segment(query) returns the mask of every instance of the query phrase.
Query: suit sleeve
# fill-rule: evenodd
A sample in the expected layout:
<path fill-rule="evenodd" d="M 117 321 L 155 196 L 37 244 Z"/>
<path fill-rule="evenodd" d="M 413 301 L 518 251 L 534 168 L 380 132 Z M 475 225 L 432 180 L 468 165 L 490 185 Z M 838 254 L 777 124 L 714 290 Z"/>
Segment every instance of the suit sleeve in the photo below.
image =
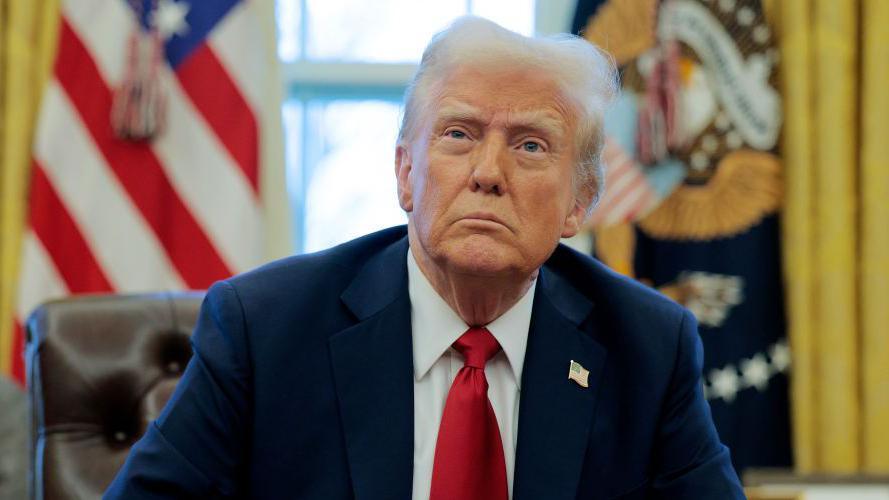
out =
<path fill-rule="evenodd" d="M 703 395 L 701 375 L 703 360 L 703 350 L 695 319 L 688 311 L 684 311 L 680 327 L 677 353 L 667 398 L 662 411 L 654 460 L 655 474 L 652 485 L 651 498 L 676 500 L 681 499 L 707 500 L 744 499 L 744 494 L 731 462 L 729 451 L 720 441 L 713 423 L 709 406 Z"/>
<path fill-rule="evenodd" d="M 243 496 L 244 460 L 249 424 L 250 359 L 245 332 L 245 321 L 241 303 L 234 288 L 225 281 L 212 286 L 204 300 L 192 338 L 193 355 L 171 398 L 156 421 L 150 424 L 146 433 L 133 447 L 124 465 L 104 495 L 106 499 L 204 498 L 233 498 Z"/>

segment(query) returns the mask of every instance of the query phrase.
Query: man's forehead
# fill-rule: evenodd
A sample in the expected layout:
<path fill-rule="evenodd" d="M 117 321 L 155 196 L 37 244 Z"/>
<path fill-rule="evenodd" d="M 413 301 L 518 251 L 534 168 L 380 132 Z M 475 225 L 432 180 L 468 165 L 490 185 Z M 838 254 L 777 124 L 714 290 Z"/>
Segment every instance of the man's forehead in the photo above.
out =
<path fill-rule="evenodd" d="M 574 109 L 569 104 L 560 85 L 552 78 L 531 70 L 509 66 L 501 68 L 458 67 L 440 79 L 434 93 L 432 112 L 436 118 L 473 118 L 478 119 L 491 118 L 494 114 L 507 115 L 510 122 L 532 122 L 562 128 L 565 122 L 574 122 Z"/>

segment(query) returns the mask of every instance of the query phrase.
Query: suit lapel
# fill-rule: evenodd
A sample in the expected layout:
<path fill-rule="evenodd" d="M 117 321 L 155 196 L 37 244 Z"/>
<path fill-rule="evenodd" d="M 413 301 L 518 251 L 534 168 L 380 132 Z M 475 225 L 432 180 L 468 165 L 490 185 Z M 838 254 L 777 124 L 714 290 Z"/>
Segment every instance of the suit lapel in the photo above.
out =
<path fill-rule="evenodd" d="M 406 238 L 389 247 L 369 261 L 342 296 L 342 300 L 360 322 L 330 338 L 330 348 L 340 412 L 354 492 L 356 499 L 410 498 L 412 489 L 413 453 L 413 374 L 409 295 L 407 289 L 406 253 L 407 243 Z"/>
<path fill-rule="evenodd" d="M 575 498 L 593 421 L 606 357 L 606 350 L 587 333 L 579 329 L 591 311 L 592 305 L 586 298 L 555 274 L 541 269 L 535 298 L 522 378 L 513 496 L 517 500 L 544 498 L 556 500 Z M 577 362 L 589 371 L 589 387 L 585 389 L 567 377 L 571 359 Z"/>
<path fill-rule="evenodd" d="M 356 499 L 411 498 L 413 476 L 413 367 L 409 300 L 406 263 L 407 242 L 406 237 L 369 260 L 340 298 L 358 320 L 357 324 L 330 337 L 330 350 L 348 460 Z M 594 306 L 587 299 L 554 273 L 541 269 L 534 304 L 523 370 L 513 494 L 515 500 L 545 498 L 554 500 L 575 498 L 593 422 L 607 351 L 580 327 Z M 567 378 L 570 360 L 576 361 L 589 371 L 589 388 L 583 388 Z"/>

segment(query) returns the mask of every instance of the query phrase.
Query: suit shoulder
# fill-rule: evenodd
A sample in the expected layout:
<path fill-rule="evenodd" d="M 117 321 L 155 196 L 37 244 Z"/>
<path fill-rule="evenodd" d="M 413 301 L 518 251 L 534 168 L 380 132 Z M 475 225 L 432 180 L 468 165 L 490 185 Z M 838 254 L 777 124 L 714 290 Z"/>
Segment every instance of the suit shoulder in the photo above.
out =
<path fill-rule="evenodd" d="M 306 289 L 313 286 L 335 287 L 339 281 L 344 287 L 371 257 L 406 236 L 405 226 L 397 226 L 372 233 L 319 252 L 291 256 L 268 263 L 250 271 L 235 276 L 227 280 L 239 293 L 274 293 L 279 290 L 299 288 Z"/>
<path fill-rule="evenodd" d="M 547 263 L 548 270 L 555 274 L 561 286 L 571 290 L 570 294 L 578 294 L 592 304 L 592 317 L 597 324 L 597 328 L 593 328 L 593 334 L 600 342 L 630 351 L 640 356 L 653 356 L 666 361 L 677 348 L 684 326 L 691 314 L 683 307 L 654 289 L 611 270 L 596 259 L 560 245 Z M 574 301 L 569 294 L 551 292 L 551 296 Z"/>
<path fill-rule="evenodd" d="M 681 317 L 684 311 L 682 306 L 654 289 L 628 277 L 615 272 L 593 257 L 578 252 L 564 245 L 559 246 L 547 263 L 548 267 L 598 306 L 604 306 L 611 310 L 619 312 L 625 311 L 637 314 L 649 314 L 664 315 L 675 318 Z"/>
<path fill-rule="evenodd" d="M 556 274 L 562 286 L 581 296 L 592 304 L 591 312 L 581 328 L 608 349 L 616 364 L 637 371 L 637 376 L 650 381 L 669 378 L 683 346 L 694 345 L 698 340 L 693 316 L 683 307 L 654 289 L 611 270 L 595 259 L 565 247 L 560 246 L 547 264 L 551 274 Z M 558 296 L 551 291 L 550 296 L 577 301 L 562 291 Z"/>

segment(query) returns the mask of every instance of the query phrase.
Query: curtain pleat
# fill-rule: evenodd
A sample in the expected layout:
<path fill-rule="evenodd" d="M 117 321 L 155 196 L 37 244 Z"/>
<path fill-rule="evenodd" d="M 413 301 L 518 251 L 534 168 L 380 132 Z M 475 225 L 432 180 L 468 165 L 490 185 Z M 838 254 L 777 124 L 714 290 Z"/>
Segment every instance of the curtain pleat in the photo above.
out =
<path fill-rule="evenodd" d="M 861 87 L 860 122 L 861 137 L 859 186 L 861 201 L 860 232 L 860 279 L 859 283 L 862 375 L 863 470 L 880 474 L 889 471 L 889 342 L 889 124 L 889 29 L 889 3 L 884 0 L 864 0 L 861 10 L 862 54 L 861 61 L 862 83 Z"/>
<path fill-rule="evenodd" d="M 786 195 L 782 227 L 789 332 L 794 360 L 792 390 L 795 461 L 799 472 L 856 473 L 889 473 L 889 348 L 889 199 L 889 102 L 886 84 L 889 80 L 889 3 L 882 0 L 841 1 L 831 0 L 785 0 L 772 4 L 781 40 L 783 93 L 785 101 L 785 122 L 782 148 L 786 175 Z"/>
<path fill-rule="evenodd" d="M 33 136 L 41 94 L 49 75 L 56 48 L 59 14 L 58 0 L 0 0 L 0 374 L 9 374 L 12 345 L 13 312 L 20 258 L 21 241 L 26 211 L 26 198 Z"/>
<path fill-rule="evenodd" d="M 782 153 L 785 171 L 785 199 L 782 223 L 782 247 L 789 334 L 793 358 L 792 385 L 792 411 L 795 464 L 802 473 L 817 469 L 817 438 L 818 414 L 814 410 L 816 402 L 814 368 L 816 346 L 813 323 L 815 278 L 812 272 L 814 259 L 814 239 L 813 178 L 811 166 L 813 162 L 813 116 L 814 90 L 810 80 L 809 69 L 814 59 L 811 53 L 811 10 L 808 0 L 785 0 L 779 4 L 777 14 L 780 30 L 782 92 L 784 101 L 785 119 L 783 131 Z"/>

